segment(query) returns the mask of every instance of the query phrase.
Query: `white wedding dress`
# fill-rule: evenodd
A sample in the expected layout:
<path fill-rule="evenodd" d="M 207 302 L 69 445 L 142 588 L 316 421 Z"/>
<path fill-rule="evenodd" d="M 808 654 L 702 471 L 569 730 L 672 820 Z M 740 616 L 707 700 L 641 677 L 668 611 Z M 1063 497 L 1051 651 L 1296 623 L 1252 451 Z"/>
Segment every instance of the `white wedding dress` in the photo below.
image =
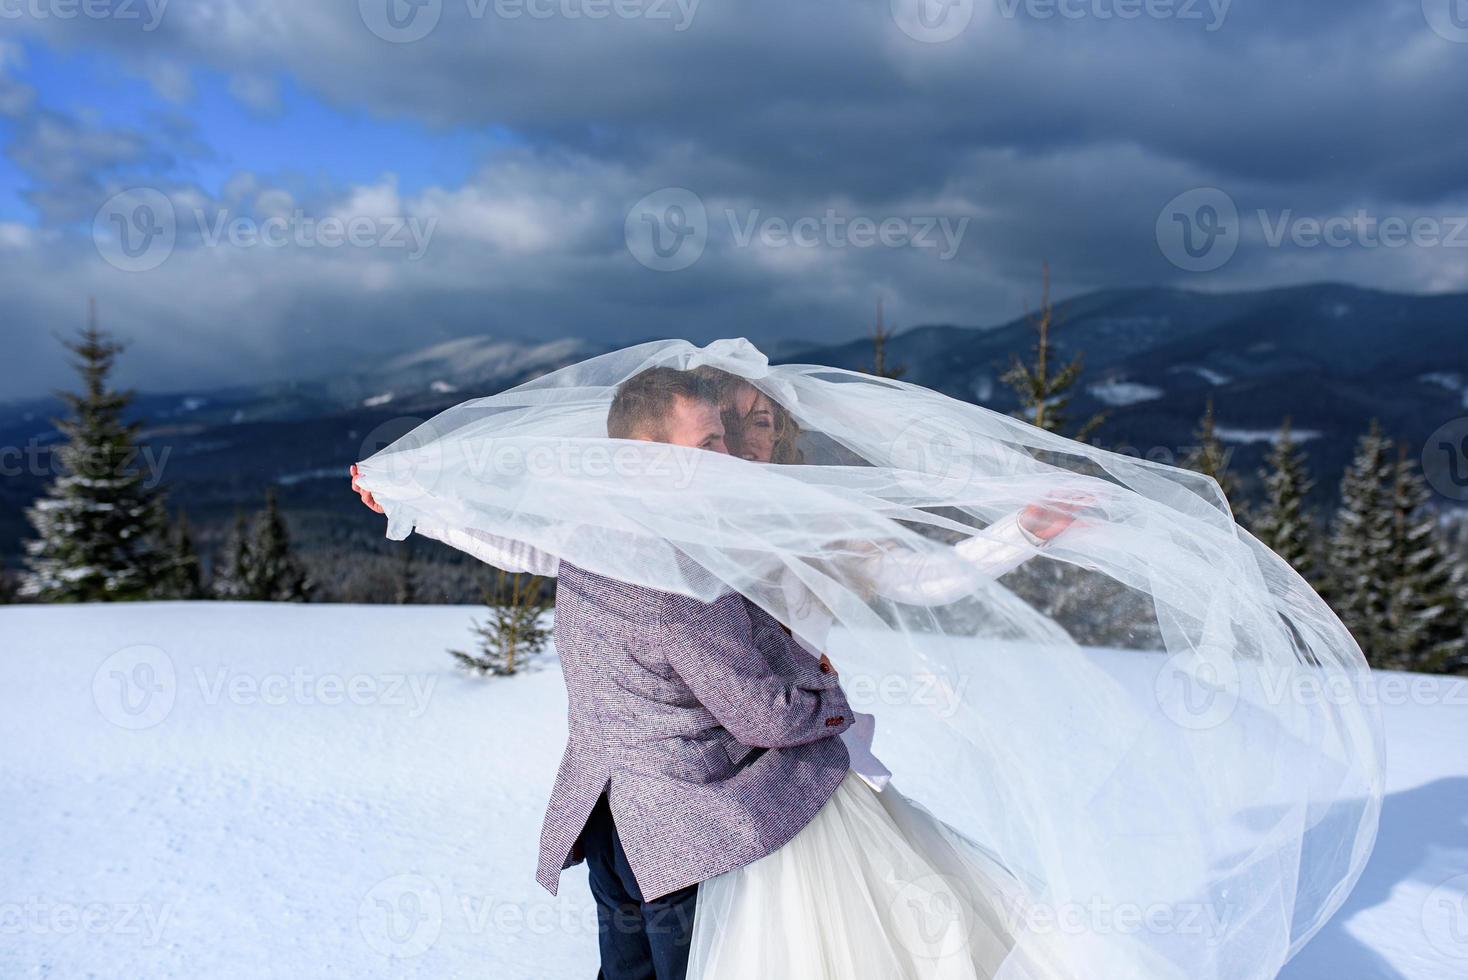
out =
<path fill-rule="evenodd" d="M 857 723 L 841 734 L 852 760 L 846 777 L 812 822 L 785 846 L 758 861 L 707 880 L 698 889 L 688 980 L 1055 980 L 1066 976 L 1045 937 L 1027 933 L 1017 945 L 1026 906 L 1018 880 L 988 852 L 891 786 L 891 773 L 872 752 L 875 718 L 857 712 Z M 956 546 L 954 551 L 980 573 L 996 579 L 1038 552 L 1044 544 L 1022 528 L 1015 514 Z M 905 602 L 936 605 L 953 600 L 952 591 L 968 587 L 968 580 L 933 578 L 889 555 L 878 560 L 868 574 L 887 593 L 897 592 Z M 793 636 L 811 655 L 819 657 L 819 636 L 826 627 L 818 615 L 797 624 Z M 809 608 L 792 600 L 791 609 Z"/>
<path fill-rule="evenodd" d="M 1021 933 L 1026 906 L 1018 881 L 987 852 L 890 786 L 879 792 L 851 770 L 815 819 L 784 847 L 757 861 L 699 884 L 687 980 L 1051 980 L 1070 976 L 1043 934 Z"/>

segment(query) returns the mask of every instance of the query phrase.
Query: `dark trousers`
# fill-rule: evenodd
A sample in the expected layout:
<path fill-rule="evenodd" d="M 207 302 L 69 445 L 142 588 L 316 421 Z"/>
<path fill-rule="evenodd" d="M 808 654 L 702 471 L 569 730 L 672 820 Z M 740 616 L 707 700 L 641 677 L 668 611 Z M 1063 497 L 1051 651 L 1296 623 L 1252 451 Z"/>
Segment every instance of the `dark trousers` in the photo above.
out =
<path fill-rule="evenodd" d="M 649 902 L 643 899 L 614 826 L 606 794 L 602 795 L 589 816 L 581 838 L 589 871 L 590 887 L 597 906 L 601 967 L 598 980 L 684 980 L 686 975 L 697 891 L 695 884 Z"/>

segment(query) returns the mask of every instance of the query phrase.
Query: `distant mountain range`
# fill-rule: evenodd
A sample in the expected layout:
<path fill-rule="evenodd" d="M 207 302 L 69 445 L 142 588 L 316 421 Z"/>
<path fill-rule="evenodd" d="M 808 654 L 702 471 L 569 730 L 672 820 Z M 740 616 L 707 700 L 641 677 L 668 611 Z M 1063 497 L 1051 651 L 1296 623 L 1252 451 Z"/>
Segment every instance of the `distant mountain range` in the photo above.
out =
<path fill-rule="evenodd" d="M 1076 422 L 1104 410 L 1110 415 L 1093 440 L 1105 446 L 1169 461 L 1186 453 L 1208 397 L 1214 399 L 1219 429 L 1233 451 L 1233 467 L 1247 478 L 1257 466 L 1286 415 L 1304 440 L 1324 498 L 1331 495 L 1355 439 L 1373 417 L 1414 448 L 1442 423 L 1468 415 L 1468 295 L 1408 296 L 1327 284 L 1247 293 L 1210 294 L 1164 289 L 1129 289 L 1093 293 L 1058 304 L 1052 339 L 1058 366 L 1080 353 L 1086 366 L 1069 412 Z M 578 338 L 540 342 L 471 336 L 387 358 L 367 369 L 310 380 L 239 388 L 139 395 L 135 407 L 176 503 L 187 507 L 196 523 L 219 525 L 239 506 L 254 507 L 267 483 L 277 485 L 287 507 L 335 528 L 355 504 L 346 490 L 345 468 L 419 420 L 468 397 L 488 394 L 608 349 Z M 888 341 L 888 364 L 906 366 L 904 379 L 1006 412 L 1017 409 L 1017 400 L 1000 378 L 1016 356 L 1029 359 L 1034 336 L 1027 318 L 994 327 L 931 325 L 904 330 Z M 0 555 L 14 555 L 26 530 L 22 512 L 39 490 L 45 475 L 24 464 L 0 483 Z M 57 437 L 48 419 L 60 409 L 53 400 L 0 405 L 0 447 L 42 446 Z M 872 351 L 869 337 L 834 345 L 803 345 L 793 336 L 768 345 L 780 361 L 869 369 Z"/>
<path fill-rule="evenodd" d="M 1246 293 L 1210 294 L 1162 289 L 1100 291 L 1057 304 L 1051 336 L 1055 369 L 1081 354 L 1085 367 L 1069 412 L 1078 423 L 1103 410 L 1110 415 L 1093 440 L 1109 447 L 1164 459 L 1195 444 L 1194 432 L 1209 398 L 1213 398 L 1218 426 L 1244 476 L 1256 467 L 1283 419 L 1289 416 L 1328 492 L 1348 460 L 1354 439 L 1375 419 L 1415 450 L 1441 424 L 1468 414 L 1468 295 L 1412 296 L 1327 284 Z M 907 367 L 903 379 L 1002 411 L 1016 411 L 1018 399 L 1001 378 L 1016 355 L 1029 360 L 1035 337 L 1028 317 L 996 327 L 922 326 L 897 334 L 887 343 L 887 364 Z M 872 364 L 872 342 L 865 338 L 838 345 L 810 348 L 786 359 L 863 370 Z"/>

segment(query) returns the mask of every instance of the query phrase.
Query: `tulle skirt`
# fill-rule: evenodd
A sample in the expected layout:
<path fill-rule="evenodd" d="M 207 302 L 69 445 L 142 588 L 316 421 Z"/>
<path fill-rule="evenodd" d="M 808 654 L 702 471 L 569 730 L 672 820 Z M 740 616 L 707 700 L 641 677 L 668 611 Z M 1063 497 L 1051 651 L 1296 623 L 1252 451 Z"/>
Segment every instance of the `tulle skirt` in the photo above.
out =
<path fill-rule="evenodd" d="M 758 861 L 707 880 L 698 889 L 688 980 L 1054 980 L 1070 975 L 1028 934 L 1020 950 L 1015 929 L 1024 900 L 1017 881 L 980 847 L 889 786 L 879 794 L 850 771 L 815 819 L 784 847 Z"/>

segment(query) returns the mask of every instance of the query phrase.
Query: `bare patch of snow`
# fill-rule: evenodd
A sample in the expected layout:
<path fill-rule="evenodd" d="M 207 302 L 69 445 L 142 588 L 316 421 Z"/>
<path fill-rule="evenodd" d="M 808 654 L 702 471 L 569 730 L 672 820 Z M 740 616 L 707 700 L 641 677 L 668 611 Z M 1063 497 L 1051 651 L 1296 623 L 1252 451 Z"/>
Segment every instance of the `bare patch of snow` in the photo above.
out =
<path fill-rule="evenodd" d="M 1119 380 L 1114 380 L 1089 386 L 1088 391 L 1101 402 L 1111 407 L 1122 407 L 1159 399 L 1163 397 L 1165 393 L 1162 389 L 1147 385 Z"/>
<path fill-rule="evenodd" d="M 378 395 L 369 397 L 363 400 L 363 407 L 376 407 L 390 403 L 394 397 L 392 391 Z"/>
<path fill-rule="evenodd" d="M 1272 445 L 1278 444 L 1280 433 L 1276 430 L 1231 428 L 1219 426 L 1214 430 L 1220 440 L 1233 443 L 1246 444 L 1268 443 Z M 1297 444 L 1307 442 L 1321 437 L 1322 433 L 1318 430 L 1292 429 L 1291 434 L 1292 441 Z"/>
<path fill-rule="evenodd" d="M 1191 373 L 1196 374 L 1215 387 L 1227 384 L 1233 381 L 1232 377 L 1210 368 L 1194 365 L 1183 365 L 1172 368 L 1172 372 L 1183 373 Z"/>
<path fill-rule="evenodd" d="M 1454 372 L 1435 372 L 1420 376 L 1419 380 L 1429 383 L 1436 384 L 1450 391 L 1460 393 L 1462 397 L 1462 405 L 1468 409 L 1468 380 L 1461 374 Z"/>
<path fill-rule="evenodd" d="M 339 466 L 319 468 L 283 475 L 276 479 L 277 484 L 283 486 L 291 486 L 302 482 L 319 479 L 341 479 L 348 470 L 347 466 L 344 464 Z"/>

